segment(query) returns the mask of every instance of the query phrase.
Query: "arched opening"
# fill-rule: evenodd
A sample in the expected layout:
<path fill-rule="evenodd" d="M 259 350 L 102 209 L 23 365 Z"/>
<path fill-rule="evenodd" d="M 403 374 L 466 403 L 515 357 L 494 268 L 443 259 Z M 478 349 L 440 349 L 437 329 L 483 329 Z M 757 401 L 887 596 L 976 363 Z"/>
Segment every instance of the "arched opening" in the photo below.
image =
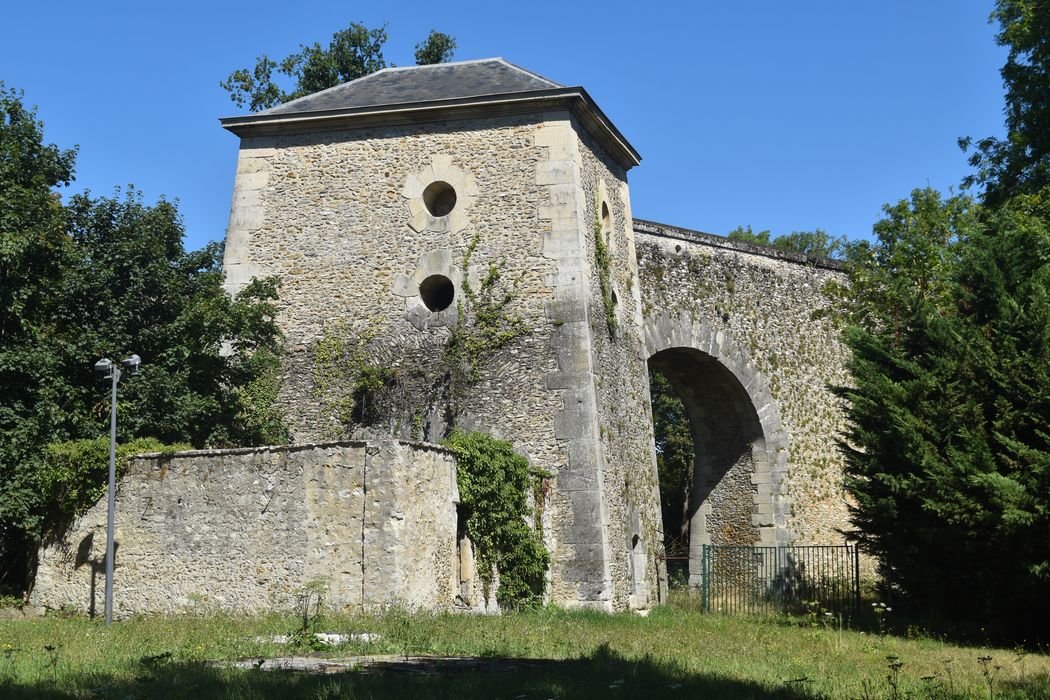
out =
<path fill-rule="evenodd" d="M 700 558 L 703 545 L 753 546 L 761 541 L 756 472 L 769 472 L 762 427 L 750 397 L 735 375 L 714 357 L 691 347 L 672 347 L 653 354 L 649 359 L 652 406 L 656 436 L 662 510 L 669 583 L 673 585 L 698 585 L 701 581 Z"/>

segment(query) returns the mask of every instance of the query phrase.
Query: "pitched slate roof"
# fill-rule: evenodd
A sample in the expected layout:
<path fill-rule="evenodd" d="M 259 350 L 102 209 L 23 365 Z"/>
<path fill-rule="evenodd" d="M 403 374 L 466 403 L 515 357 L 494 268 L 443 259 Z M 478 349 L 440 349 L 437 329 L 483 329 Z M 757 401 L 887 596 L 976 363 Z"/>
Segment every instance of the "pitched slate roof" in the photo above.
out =
<path fill-rule="evenodd" d="M 569 111 L 626 170 L 637 165 L 641 157 L 604 114 L 582 86 L 567 87 L 498 58 L 432 65 L 386 69 L 254 114 L 219 119 L 222 126 L 241 137 L 274 135 L 278 133 L 337 130 L 518 114 L 530 114 Z"/>
<path fill-rule="evenodd" d="M 331 110 L 383 106 L 496 95 L 565 87 L 508 62 L 501 58 L 484 59 L 432 65 L 388 68 L 260 112 L 258 116 L 295 114 Z"/>

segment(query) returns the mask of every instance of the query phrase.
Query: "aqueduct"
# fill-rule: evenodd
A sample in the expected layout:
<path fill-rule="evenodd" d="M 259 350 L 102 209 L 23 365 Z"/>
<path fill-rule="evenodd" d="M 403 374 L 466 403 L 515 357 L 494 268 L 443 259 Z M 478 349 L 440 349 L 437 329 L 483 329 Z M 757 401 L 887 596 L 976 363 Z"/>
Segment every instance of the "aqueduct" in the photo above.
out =
<path fill-rule="evenodd" d="M 582 87 L 566 87 L 497 58 L 434 66 L 388 69 L 259 113 L 221 120 L 241 140 L 224 261 L 227 289 L 235 294 L 254 277 L 277 277 L 281 283 L 278 320 L 288 345 L 278 402 L 290 421 L 292 446 L 148 456 L 137 461 L 123 482 L 119 532 L 124 571 L 136 573 L 134 593 L 117 600 L 118 610 L 183 609 L 199 596 L 219 596 L 230 607 L 257 609 L 320 572 L 331 572 L 329 600 L 353 608 L 407 600 L 424 607 L 451 608 L 468 600 L 471 562 L 457 539 L 455 461 L 438 445 L 450 413 L 432 393 L 414 393 L 403 417 L 385 422 L 386 437 L 345 431 L 325 398 L 319 348 L 333 336 L 387 376 L 424 376 L 473 307 L 485 276 L 496 269 L 505 307 L 526 332 L 487 361 L 454 410 L 457 423 L 507 439 L 549 482 L 536 496 L 537 525 L 551 554 L 547 593 L 558 604 L 615 610 L 657 603 L 664 589 L 658 480 L 649 394 L 649 368 L 666 376 L 688 410 L 695 457 L 688 516 L 692 550 L 704 544 L 838 543 L 847 520 L 840 458 L 833 444 L 843 416 L 827 386 L 845 382 L 845 351 L 827 311 L 826 286 L 842 278 L 836 264 L 633 218 L 626 174 L 641 158 Z M 36 595 L 46 605 L 82 604 L 87 576 L 71 557 L 78 540 L 102 525 L 98 507 L 79 521 L 67 541 L 42 552 Z"/>

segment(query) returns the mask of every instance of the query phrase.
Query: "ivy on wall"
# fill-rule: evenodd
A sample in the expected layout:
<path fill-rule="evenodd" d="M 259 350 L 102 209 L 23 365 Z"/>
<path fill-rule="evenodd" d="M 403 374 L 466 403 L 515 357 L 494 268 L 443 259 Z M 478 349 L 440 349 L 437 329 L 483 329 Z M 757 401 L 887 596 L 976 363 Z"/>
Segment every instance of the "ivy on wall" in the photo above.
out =
<path fill-rule="evenodd" d="M 480 576 L 487 585 L 491 585 L 493 567 L 498 571 L 500 583 L 495 596 L 502 607 L 536 604 L 541 599 L 549 557 L 538 526 L 539 518 L 535 517 L 535 525 L 529 525 L 530 510 L 526 494 L 549 475 L 531 470 L 526 458 L 516 453 L 510 443 L 479 432 L 463 432 L 456 430 L 445 440 L 445 445 L 454 450 L 457 456 L 457 481 L 469 535 L 477 549 Z M 537 501 L 535 512 L 542 513 L 542 505 Z"/>
<path fill-rule="evenodd" d="M 462 282 L 462 295 L 457 300 L 457 321 L 445 346 L 445 356 L 454 386 L 453 396 L 462 397 L 469 385 L 480 379 L 481 370 L 486 361 L 526 333 L 526 325 L 520 317 L 510 312 L 509 308 L 516 296 L 517 278 L 509 287 L 499 284 L 503 278 L 502 265 L 490 262 L 477 290 L 469 281 L 469 270 L 481 236 L 476 234 L 465 251 L 463 269 L 468 271 Z"/>
<path fill-rule="evenodd" d="M 381 405 L 381 394 L 397 382 L 396 372 L 391 368 L 378 365 L 371 358 L 368 345 L 376 335 L 374 328 L 358 333 L 351 332 L 343 321 L 326 329 L 322 337 L 313 343 L 313 372 L 314 390 L 326 414 L 343 429 L 351 429 L 356 425 L 367 425 L 382 419 L 386 412 Z"/>
<path fill-rule="evenodd" d="M 378 332 L 374 325 L 363 331 L 354 331 L 342 322 L 329 326 L 313 346 L 313 389 L 324 414 L 335 424 L 337 433 L 352 433 L 359 427 L 384 427 L 392 434 L 407 438 L 441 440 L 455 427 L 456 418 L 468 408 L 470 388 L 482 378 L 486 366 L 497 354 L 528 333 L 523 319 L 512 311 L 518 279 L 507 281 L 502 263 L 490 262 L 476 287 L 464 278 L 456 304 L 456 319 L 438 352 L 417 356 L 415 365 L 408 367 L 386 366 L 375 359 L 380 353 L 375 342 Z M 437 435 L 428 434 L 424 413 L 433 408 L 445 418 Z M 469 271 L 481 237 L 476 235 L 465 252 L 463 268 Z"/>
<path fill-rule="evenodd" d="M 611 256 L 608 243 L 602 224 L 600 214 L 601 202 L 596 198 L 595 202 L 594 225 L 594 246 L 595 264 L 604 311 L 607 328 L 610 336 L 614 335 L 618 325 L 616 313 L 616 302 L 613 296 L 611 278 Z"/>
<path fill-rule="evenodd" d="M 467 532 L 478 551 L 479 574 L 486 587 L 492 585 L 494 569 L 499 574 L 497 599 L 502 606 L 528 605 L 541 600 L 549 558 L 538 523 L 543 511 L 548 474 L 531 470 L 527 459 L 515 453 L 511 444 L 479 432 L 463 432 L 456 429 L 456 418 L 468 408 L 470 389 L 483 377 L 485 368 L 497 354 L 528 333 L 524 320 L 512 311 L 518 280 L 506 280 L 501 263 L 490 262 L 475 287 L 468 276 L 481 237 L 476 235 L 464 253 L 463 269 L 467 271 L 458 296 L 455 323 L 432 362 L 422 357 L 410 368 L 385 366 L 377 362 L 376 328 L 356 332 L 343 323 L 331 325 L 313 346 L 313 387 L 322 409 L 340 430 L 351 434 L 361 426 L 379 426 L 400 437 L 442 439 L 457 455 L 457 477 Z M 446 435 L 425 435 L 423 408 L 438 403 L 447 419 Z M 529 526 L 531 493 L 535 502 L 535 526 Z"/>
<path fill-rule="evenodd" d="M 47 509 L 41 529 L 44 541 L 49 541 L 65 532 L 74 519 L 83 514 L 107 493 L 109 457 L 109 436 L 103 436 L 95 439 L 85 439 L 49 444 L 45 450 L 45 467 L 37 474 L 39 491 L 47 495 Z M 167 445 L 153 438 L 140 438 L 117 443 L 116 468 L 118 480 L 125 473 L 130 456 L 152 452 L 171 453 L 192 448 L 187 444 Z"/>

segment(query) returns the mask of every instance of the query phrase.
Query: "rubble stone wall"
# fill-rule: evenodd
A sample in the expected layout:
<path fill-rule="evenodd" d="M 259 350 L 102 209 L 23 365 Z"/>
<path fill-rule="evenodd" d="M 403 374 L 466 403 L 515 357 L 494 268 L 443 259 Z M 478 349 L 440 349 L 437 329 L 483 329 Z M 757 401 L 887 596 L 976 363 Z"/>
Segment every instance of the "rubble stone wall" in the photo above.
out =
<path fill-rule="evenodd" d="M 454 457 L 446 449 L 432 445 L 391 441 L 378 443 L 346 442 L 290 447 L 197 451 L 135 457 L 118 485 L 114 587 L 115 615 L 214 610 L 258 612 L 293 609 L 298 591 L 315 582 L 325 590 L 325 604 L 339 610 L 367 610 L 395 604 L 428 609 L 451 609 L 460 585 L 456 540 L 456 482 Z M 102 613 L 107 510 L 105 497 L 74 524 L 61 541 L 43 547 L 33 596 L 34 604 L 55 609 L 70 607 L 87 613 Z"/>

